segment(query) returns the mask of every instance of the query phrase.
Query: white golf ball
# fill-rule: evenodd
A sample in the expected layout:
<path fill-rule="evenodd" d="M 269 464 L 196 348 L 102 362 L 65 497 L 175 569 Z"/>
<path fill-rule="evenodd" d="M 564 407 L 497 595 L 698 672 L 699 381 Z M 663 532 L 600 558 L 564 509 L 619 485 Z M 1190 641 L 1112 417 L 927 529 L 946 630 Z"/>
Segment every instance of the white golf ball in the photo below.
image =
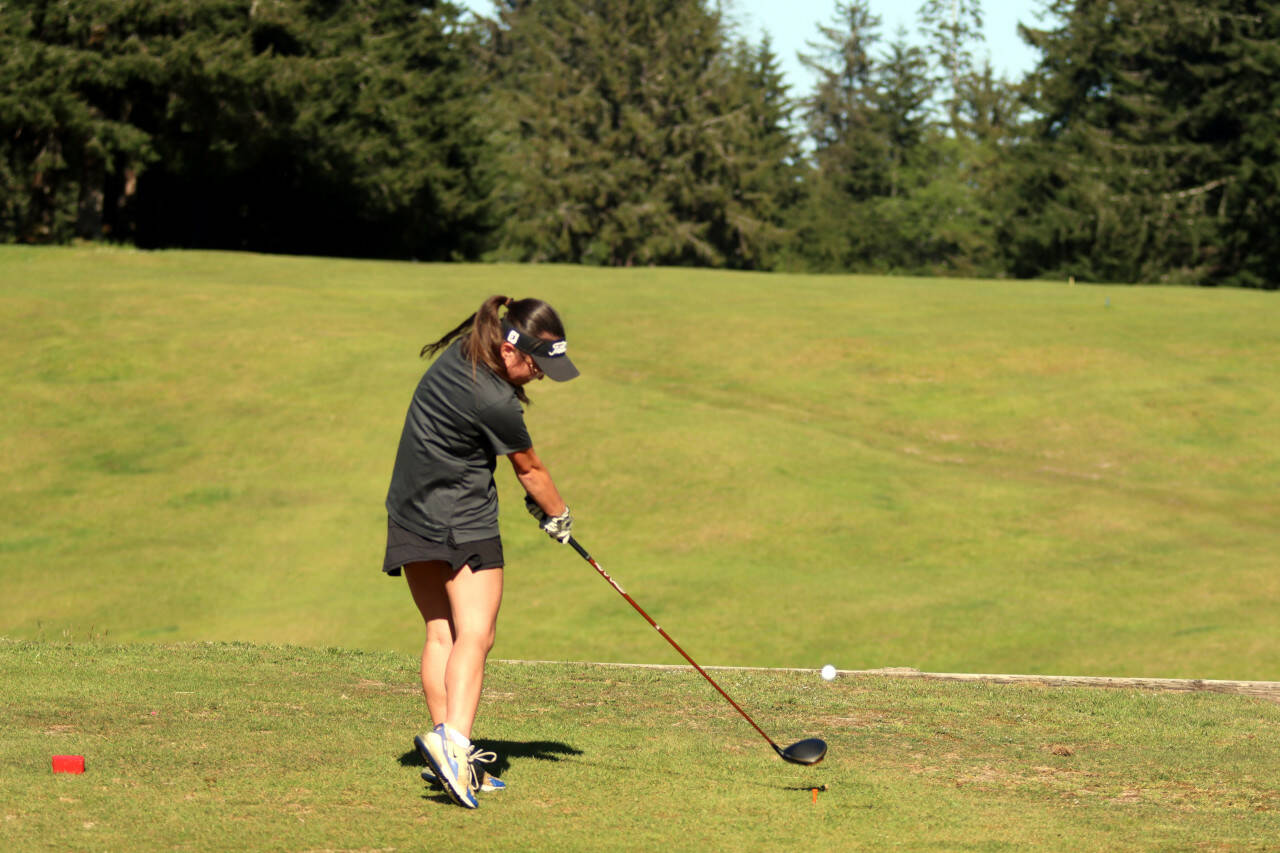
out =
<path fill-rule="evenodd" d="M 835 679 L 837 674 L 836 668 L 832 664 L 828 664 L 823 666 L 820 673 L 822 678 L 827 681 L 831 681 Z"/>

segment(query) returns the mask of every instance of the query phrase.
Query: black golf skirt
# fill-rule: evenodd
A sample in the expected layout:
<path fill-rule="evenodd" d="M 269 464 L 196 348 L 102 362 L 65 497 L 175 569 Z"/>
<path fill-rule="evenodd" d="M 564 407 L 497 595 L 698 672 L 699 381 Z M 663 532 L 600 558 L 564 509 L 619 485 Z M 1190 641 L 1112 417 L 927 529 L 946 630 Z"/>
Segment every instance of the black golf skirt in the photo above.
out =
<path fill-rule="evenodd" d="M 500 537 L 462 543 L 449 542 L 443 543 L 424 538 L 388 519 L 387 545 L 384 560 L 383 571 L 390 576 L 401 576 L 403 566 L 417 562 L 447 562 L 454 571 L 468 565 L 474 570 L 504 567 L 503 549 Z"/>

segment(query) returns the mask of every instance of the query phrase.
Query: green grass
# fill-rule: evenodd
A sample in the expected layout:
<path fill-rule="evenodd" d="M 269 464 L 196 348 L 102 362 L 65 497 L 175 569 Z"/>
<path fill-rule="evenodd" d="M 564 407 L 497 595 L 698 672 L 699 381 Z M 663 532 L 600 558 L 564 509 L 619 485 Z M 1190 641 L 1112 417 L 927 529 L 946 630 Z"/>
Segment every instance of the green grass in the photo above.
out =
<path fill-rule="evenodd" d="M 563 310 L 581 380 L 537 385 L 528 418 L 533 436 L 574 511 L 580 540 L 700 663 L 1058 674 L 1279 680 L 1280 519 L 1280 308 L 1273 293 L 1181 288 L 1099 288 L 1047 283 L 769 275 L 709 271 L 399 264 L 209 253 L 0 247 L 0 478 L 0 636 L 51 641 L 246 641 L 413 652 L 422 632 L 402 582 L 381 577 L 385 489 L 405 408 L 422 366 L 415 353 L 493 293 L 545 296 Z M 547 541 L 524 514 L 509 470 L 499 470 L 509 568 L 496 657 L 674 662 L 679 660 L 576 555 Z"/>
<path fill-rule="evenodd" d="M 1225 695 L 945 684 L 860 676 L 822 682 L 815 673 L 718 672 L 718 679 L 779 742 L 820 734 L 831 745 L 827 761 L 810 769 L 782 763 L 744 721 L 691 670 L 672 671 L 565 664 L 491 664 L 478 736 L 501 753 L 499 767 L 510 789 L 482 797 L 479 811 L 464 811 L 423 785 L 411 740 L 423 721 L 414 662 L 408 655 L 239 644 L 130 645 L 0 642 L 0 680 L 7 694 L 0 716 L 0 838 L 6 850 L 375 850 L 447 848 L 457 850 L 1073 850 L 1271 850 L 1280 834 L 1280 794 L 1274 768 L 1280 745 L 1280 704 Z M 77 776 L 50 773 L 50 755 L 84 754 L 87 772 Z"/>

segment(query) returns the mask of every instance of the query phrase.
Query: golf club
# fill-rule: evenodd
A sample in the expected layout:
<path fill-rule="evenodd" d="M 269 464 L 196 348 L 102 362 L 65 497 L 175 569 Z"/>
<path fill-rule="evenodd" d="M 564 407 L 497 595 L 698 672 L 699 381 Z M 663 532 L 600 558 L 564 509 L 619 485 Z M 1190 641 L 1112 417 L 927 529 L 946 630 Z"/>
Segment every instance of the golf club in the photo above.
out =
<path fill-rule="evenodd" d="M 570 537 L 567 542 L 655 629 L 678 652 L 708 681 L 769 744 L 782 759 L 795 764 L 812 765 L 822 761 L 827 751 L 827 744 L 822 739 L 812 738 L 799 741 L 785 748 L 779 747 L 725 691 L 681 648 L 599 564 L 574 538 Z"/>

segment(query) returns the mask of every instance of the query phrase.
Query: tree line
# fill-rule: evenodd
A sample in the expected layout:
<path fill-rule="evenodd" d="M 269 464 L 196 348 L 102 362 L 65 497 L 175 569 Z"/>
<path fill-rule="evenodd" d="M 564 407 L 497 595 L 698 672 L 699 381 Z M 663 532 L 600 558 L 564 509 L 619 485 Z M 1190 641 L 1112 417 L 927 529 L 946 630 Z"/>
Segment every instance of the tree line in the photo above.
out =
<path fill-rule="evenodd" d="M 1280 276 L 1280 4 L 1257 0 L 1042 0 L 1041 25 L 1020 30 L 1040 59 L 1022 80 L 1005 80 L 984 57 L 981 0 L 922 0 L 915 32 L 887 32 L 864 0 L 837 1 L 801 56 L 817 81 L 809 92 L 790 91 L 768 36 L 752 41 L 713 0 L 499 0 L 485 18 L 434 0 L 6 0 L 0 3 L 0 240 L 31 243 L 108 240 L 148 247 L 195 247 L 368 257 L 1025 277 L 1277 288 Z"/>

